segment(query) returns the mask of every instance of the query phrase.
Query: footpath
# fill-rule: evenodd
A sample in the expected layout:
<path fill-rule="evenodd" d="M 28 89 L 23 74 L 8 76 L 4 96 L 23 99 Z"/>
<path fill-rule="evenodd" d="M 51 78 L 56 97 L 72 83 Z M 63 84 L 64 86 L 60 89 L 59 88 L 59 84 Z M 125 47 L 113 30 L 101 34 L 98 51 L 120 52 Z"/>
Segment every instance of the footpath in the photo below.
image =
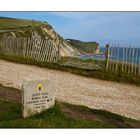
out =
<path fill-rule="evenodd" d="M 106 81 L 80 76 L 66 72 L 64 72 L 57 70 L 53 70 L 45 68 L 40 68 L 40 67 L 21 64 L 10 62 L 4 60 L 0 60 L 0 84 L 5 85 L 3 86 L 13 87 L 21 90 L 22 84 L 24 81 L 33 80 L 39 80 L 37 79 L 47 80 L 51 81 L 54 85 L 56 99 L 63 102 L 67 102 L 73 104 L 83 105 L 87 106 L 91 108 L 107 110 L 108 111 L 129 117 L 139 120 L 140 120 L 140 87 L 128 84 L 124 84 L 115 82 Z"/>

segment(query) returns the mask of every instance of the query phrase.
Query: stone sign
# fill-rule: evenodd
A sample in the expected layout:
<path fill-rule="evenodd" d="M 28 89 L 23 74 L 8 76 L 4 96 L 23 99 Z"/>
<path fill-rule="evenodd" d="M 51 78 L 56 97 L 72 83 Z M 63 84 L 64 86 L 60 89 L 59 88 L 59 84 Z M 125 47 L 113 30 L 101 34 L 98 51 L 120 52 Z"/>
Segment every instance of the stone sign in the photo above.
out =
<path fill-rule="evenodd" d="M 39 113 L 53 106 L 55 103 L 53 91 L 53 87 L 49 81 L 39 80 L 41 81 L 33 81 L 25 82 L 22 87 L 22 114 L 24 118 L 29 117 L 27 116 L 33 115 L 37 113 Z"/>

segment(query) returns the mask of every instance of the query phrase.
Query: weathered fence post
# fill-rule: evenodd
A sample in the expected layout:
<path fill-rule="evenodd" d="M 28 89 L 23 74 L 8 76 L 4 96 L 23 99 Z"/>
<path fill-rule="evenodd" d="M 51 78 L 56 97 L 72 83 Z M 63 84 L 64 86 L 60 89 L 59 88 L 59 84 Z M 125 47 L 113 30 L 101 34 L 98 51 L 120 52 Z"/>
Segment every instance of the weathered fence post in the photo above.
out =
<path fill-rule="evenodd" d="M 132 65 L 131 73 L 135 72 L 134 71 L 134 58 L 135 48 L 133 48 L 132 51 L 132 63 L 131 67 Z"/>
<path fill-rule="evenodd" d="M 0 53 L 2 53 L 2 44 L 3 46 L 2 42 L 2 38 L 0 38 Z"/>
<path fill-rule="evenodd" d="M 130 73 L 131 69 L 131 50 L 132 50 L 130 46 L 129 48 L 129 49 L 128 53 L 129 51 L 128 55 L 128 59 L 129 63 L 128 68 L 128 75 Z"/>
<path fill-rule="evenodd" d="M 137 58 L 138 60 L 138 48 L 136 48 L 135 53 L 136 51 L 135 56 L 136 54 L 135 59 L 135 76 L 137 73 L 138 62 L 137 64 L 138 61 Z"/>
<path fill-rule="evenodd" d="M 106 70 L 108 70 L 109 62 L 109 44 L 107 44 L 106 47 L 105 56 L 106 66 Z"/>
<path fill-rule="evenodd" d="M 122 61 L 123 59 L 122 66 L 122 72 L 124 72 L 124 46 L 122 49 L 122 56 L 123 54 L 122 59 L 123 57 Z"/>
<path fill-rule="evenodd" d="M 60 43 L 59 41 L 58 50 L 58 62 L 61 58 L 60 57 Z"/>
<path fill-rule="evenodd" d="M 128 63 L 128 55 L 127 57 L 128 53 L 128 48 L 126 46 L 125 51 L 125 73 L 127 73 Z"/>
<path fill-rule="evenodd" d="M 118 67 L 119 59 L 119 45 L 118 43 L 117 50 L 117 55 L 115 56 L 117 56 L 116 60 L 117 58 L 116 67 L 116 71 L 118 71 Z"/>
<path fill-rule="evenodd" d="M 140 76 L 140 52 L 139 50 L 138 62 L 138 76 Z"/>
<path fill-rule="evenodd" d="M 114 62 L 116 59 L 116 44 L 113 45 L 113 66 L 112 71 L 116 70 L 115 69 L 115 64 L 117 63 Z"/>
<path fill-rule="evenodd" d="M 112 58 L 113 48 L 112 46 L 114 45 L 111 45 L 110 48 L 110 58 Z M 112 60 L 111 62 L 110 60 L 108 69 L 111 70 L 112 70 Z"/>

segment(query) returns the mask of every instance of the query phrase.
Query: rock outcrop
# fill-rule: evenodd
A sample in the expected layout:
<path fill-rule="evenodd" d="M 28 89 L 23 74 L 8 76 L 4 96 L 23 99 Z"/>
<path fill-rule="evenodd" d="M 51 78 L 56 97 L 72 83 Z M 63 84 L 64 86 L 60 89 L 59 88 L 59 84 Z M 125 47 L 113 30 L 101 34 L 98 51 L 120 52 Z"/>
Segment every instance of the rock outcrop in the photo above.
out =
<path fill-rule="evenodd" d="M 86 42 L 78 40 L 72 39 L 66 39 L 73 48 L 73 49 L 78 51 L 79 52 L 81 53 L 79 54 L 91 55 L 95 54 L 99 54 L 99 44 L 96 42 Z"/>

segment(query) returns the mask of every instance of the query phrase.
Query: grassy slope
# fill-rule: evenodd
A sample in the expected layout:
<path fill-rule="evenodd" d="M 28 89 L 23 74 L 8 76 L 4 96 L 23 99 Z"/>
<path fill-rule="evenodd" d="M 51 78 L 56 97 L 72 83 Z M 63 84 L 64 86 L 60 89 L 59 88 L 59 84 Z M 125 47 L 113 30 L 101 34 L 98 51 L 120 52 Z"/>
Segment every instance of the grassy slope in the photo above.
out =
<path fill-rule="evenodd" d="M 70 40 L 69 43 L 70 44 L 75 48 L 81 51 L 86 53 L 93 54 L 93 50 L 94 52 L 98 47 L 98 43 L 94 42 L 84 42 L 77 40 L 69 39 L 67 40 Z"/>
<path fill-rule="evenodd" d="M 101 110 L 90 109 L 86 107 L 82 106 L 73 105 L 65 103 L 61 103 L 57 102 L 56 103 L 54 107 L 39 114 L 30 117 L 25 119 L 22 118 L 21 113 L 21 107 L 20 103 L 11 102 L 5 101 L 0 101 L 0 128 L 128 128 L 135 127 L 140 128 L 140 123 L 139 121 L 130 119 L 113 113 Z M 74 115 L 73 110 L 77 110 L 76 111 Z M 71 112 L 66 111 L 68 108 Z M 83 114 L 84 113 L 83 117 L 81 114 Z"/>
<path fill-rule="evenodd" d="M 2 31 L 15 29 L 18 28 L 30 26 L 38 26 L 42 24 L 42 22 L 29 20 L 22 19 L 8 18 L 0 17 L 0 32 L 2 29 Z"/>

